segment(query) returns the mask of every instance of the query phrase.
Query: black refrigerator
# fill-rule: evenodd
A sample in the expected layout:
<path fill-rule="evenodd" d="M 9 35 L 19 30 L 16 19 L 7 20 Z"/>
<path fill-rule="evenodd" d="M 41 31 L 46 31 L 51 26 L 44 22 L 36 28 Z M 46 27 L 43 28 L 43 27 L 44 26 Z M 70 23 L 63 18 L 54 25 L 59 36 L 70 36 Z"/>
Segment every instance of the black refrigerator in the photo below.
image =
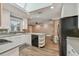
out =
<path fill-rule="evenodd" d="M 79 35 L 74 33 L 78 33 L 78 16 L 76 14 L 75 16 L 65 17 L 60 19 L 61 29 L 61 37 L 59 41 L 60 52 L 60 56 L 67 56 L 67 36 L 72 36 L 76 35 L 74 36 Z"/>

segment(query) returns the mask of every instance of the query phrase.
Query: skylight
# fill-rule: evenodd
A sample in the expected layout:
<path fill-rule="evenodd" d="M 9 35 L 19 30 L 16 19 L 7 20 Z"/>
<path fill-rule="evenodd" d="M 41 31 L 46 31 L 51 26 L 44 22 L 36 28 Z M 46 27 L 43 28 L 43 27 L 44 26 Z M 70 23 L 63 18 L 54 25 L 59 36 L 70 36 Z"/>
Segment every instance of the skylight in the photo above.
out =
<path fill-rule="evenodd" d="M 51 5 L 53 3 L 15 3 L 24 9 L 28 11 L 26 12 L 30 12 L 41 8 L 44 8 Z"/>
<path fill-rule="evenodd" d="M 24 8 L 26 3 L 17 3 L 17 5 L 18 5 L 23 8 Z"/>

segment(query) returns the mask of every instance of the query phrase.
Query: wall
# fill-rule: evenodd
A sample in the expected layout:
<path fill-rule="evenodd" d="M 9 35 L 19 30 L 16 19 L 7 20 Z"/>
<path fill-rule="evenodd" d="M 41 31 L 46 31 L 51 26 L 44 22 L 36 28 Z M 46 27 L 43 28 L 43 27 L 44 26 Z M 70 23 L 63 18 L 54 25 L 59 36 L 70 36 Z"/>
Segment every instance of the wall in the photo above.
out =
<path fill-rule="evenodd" d="M 33 26 L 33 32 L 38 32 L 36 33 L 41 32 L 46 33 L 48 35 L 52 35 L 53 30 L 53 26 L 52 25 L 54 24 L 50 24 L 49 23 L 45 24 L 37 25 Z"/>
<path fill-rule="evenodd" d="M 47 35 L 51 35 L 55 36 L 58 35 L 57 30 L 58 32 L 58 27 L 59 21 L 57 20 L 52 20 L 54 21 L 44 24 L 43 24 L 31 26 L 30 30 L 33 31 L 31 32 L 42 33 L 46 33 Z M 29 25 L 29 27 L 30 27 L 30 26 Z M 31 29 L 32 29 L 33 30 L 31 30 Z"/>

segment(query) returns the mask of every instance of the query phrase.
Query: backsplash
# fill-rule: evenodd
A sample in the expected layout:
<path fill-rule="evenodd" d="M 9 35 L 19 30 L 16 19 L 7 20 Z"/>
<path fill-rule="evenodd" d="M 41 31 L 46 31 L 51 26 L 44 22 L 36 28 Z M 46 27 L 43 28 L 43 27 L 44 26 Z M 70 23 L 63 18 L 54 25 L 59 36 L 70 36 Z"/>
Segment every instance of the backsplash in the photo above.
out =
<path fill-rule="evenodd" d="M 5 33 L 9 32 L 8 31 L 8 29 L 0 29 L 0 34 Z"/>

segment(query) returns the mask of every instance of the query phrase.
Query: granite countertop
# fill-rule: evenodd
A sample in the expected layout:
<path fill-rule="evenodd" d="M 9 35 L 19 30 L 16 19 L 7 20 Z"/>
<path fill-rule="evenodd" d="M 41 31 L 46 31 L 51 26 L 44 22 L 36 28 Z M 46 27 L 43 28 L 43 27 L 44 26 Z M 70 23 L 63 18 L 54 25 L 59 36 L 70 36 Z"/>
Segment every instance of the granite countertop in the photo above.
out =
<path fill-rule="evenodd" d="M 67 37 L 68 42 L 75 50 L 79 55 L 79 38 L 77 37 Z"/>

